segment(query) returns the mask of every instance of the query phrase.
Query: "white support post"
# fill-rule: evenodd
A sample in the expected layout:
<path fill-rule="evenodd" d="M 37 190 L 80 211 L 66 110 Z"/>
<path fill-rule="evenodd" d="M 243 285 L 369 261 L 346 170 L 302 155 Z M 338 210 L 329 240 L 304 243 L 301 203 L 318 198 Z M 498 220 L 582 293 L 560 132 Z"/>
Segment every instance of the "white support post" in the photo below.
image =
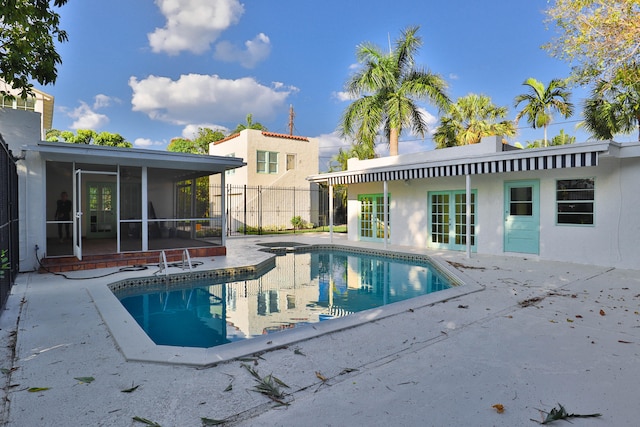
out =
<path fill-rule="evenodd" d="M 142 196 L 141 194 L 142 200 L 142 251 L 148 251 L 148 180 L 147 167 L 143 165 L 142 170 L 141 184 Z"/>
<path fill-rule="evenodd" d="M 383 202 L 384 206 L 383 213 L 383 219 L 384 241 L 384 248 L 387 249 L 388 241 L 388 233 L 389 211 L 388 188 L 388 181 L 384 179 L 383 184 Z"/>
<path fill-rule="evenodd" d="M 328 182 L 329 188 L 329 227 L 330 239 L 330 243 L 333 243 L 333 224 L 334 216 L 333 218 L 334 207 L 333 198 L 334 200 L 333 193 L 333 185 Z"/>
<path fill-rule="evenodd" d="M 226 193 L 225 189 L 226 185 L 225 174 L 226 176 L 226 171 L 221 173 L 220 196 L 221 201 L 220 202 L 221 227 L 221 244 L 224 248 L 226 245 L 227 230 L 226 221 L 227 221 L 226 214 Z"/>
<path fill-rule="evenodd" d="M 470 176 L 468 173 L 465 178 L 466 182 L 466 255 L 467 259 L 471 258 L 471 205 L 472 207 L 471 200 L 471 195 Z"/>

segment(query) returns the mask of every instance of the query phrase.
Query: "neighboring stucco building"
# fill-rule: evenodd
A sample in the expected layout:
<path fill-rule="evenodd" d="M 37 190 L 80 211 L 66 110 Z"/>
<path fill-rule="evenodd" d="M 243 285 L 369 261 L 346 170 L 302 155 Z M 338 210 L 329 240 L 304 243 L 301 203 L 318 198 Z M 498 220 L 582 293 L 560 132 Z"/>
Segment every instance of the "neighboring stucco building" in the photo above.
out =
<path fill-rule="evenodd" d="M 0 79 L 0 90 L 13 95 L 13 99 L 6 97 L 0 97 L 0 108 L 5 108 L 40 113 L 40 138 L 44 141 L 46 131 L 52 128 L 54 104 L 54 96 L 33 88 L 33 94 L 24 99 L 20 98 L 20 91 L 11 88 L 11 85 Z"/>
<path fill-rule="evenodd" d="M 310 182 L 348 185 L 348 238 L 353 241 L 368 241 L 442 250 L 457 250 L 495 255 L 519 253 L 535 258 L 637 269 L 640 258 L 640 224 L 638 213 L 640 209 L 640 193 L 637 189 L 640 178 L 640 143 L 592 142 L 537 149 L 506 150 L 500 138 L 492 137 L 474 145 L 362 161 L 350 160 L 347 171 L 310 176 Z"/>
<path fill-rule="evenodd" d="M 307 176 L 318 173 L 319 145 L 317 139 L 250 129 L 245 130 L 209 145 L 209 155 L 239 157 L 244 159 L 247 166 L 228 171 L 225 176 L 228 200 L 227 207 L 230 213 L 230 226 L 235 228 L 242 227 L 243 216 L 233 212 L 247 212 L 251 215 L 261 215 L 260 222 L 263 227 L 284 228 L 291 228 L 291 217 L 281 212 L 289 212 L 288 205 L 295 203 L 295 212 L 306 222 L 317 223 L 317 191 L 311 191 L 318 186 L 306 180 Z M 258 200 L 259 196 L 249 196 L 249 200 L 239 197 L 229 197 L 230 194 L 238 194 L 244 186 L 265 189 L 282 189 L 282 195 Z M 299 194 L 295 201 L 289 200 L 299 189 Z M 219 184 L 219 179 L 212 177 L 212 184 Z M 247 218 L 247 223 L 256 223 Z"/>

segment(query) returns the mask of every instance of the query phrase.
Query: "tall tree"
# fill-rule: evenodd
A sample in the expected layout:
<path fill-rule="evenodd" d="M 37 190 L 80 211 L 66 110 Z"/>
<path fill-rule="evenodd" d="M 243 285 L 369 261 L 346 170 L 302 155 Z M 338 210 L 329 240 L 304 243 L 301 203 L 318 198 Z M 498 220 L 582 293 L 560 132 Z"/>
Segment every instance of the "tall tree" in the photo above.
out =
<path fill-rule="evenodd" d="M 251 113 L 246 116 L 246 123 L 242 123 L 238 124 L 234 130 L 229 133 L 233 134 L 241 132 L 242 130 L 249 129 L 253 129 L 258 130 L 267 131 L 267 128 L 260 123 L 258 122 L 253 122 L 253 118 Z"/>
<path fill-rule="evenodd" d="M 540 127 L 544 128 L 543 146 L 547 146 L 547 127 L 551 122 L 555 111 L 567 118 L 573 114 L 573 105 L 570 101 L 570 93 L 567 89 L 567 84 L 565 80 L 555 79 L 551 80 L 547 86 L 533 78 L 529 78 L 522 84 L 529 88 L 529 92 L 524 94 L 517 95 L 514 102 L 516 109 L 523 101 L 526 105 L 517 115 L 515 120 L 516 124 L 525 115 L 528 123 L 535 129 Z"/>
<path fill-rule="evenodd" d="M 340 126 L 343 136 L 351 136 L 359 143 L 373 147 L 378 134 L 382 128 L 389 141 L 390 155 L 398 155 L 398 142 L 402 132 L 408 128 L 418 135 L 423 136 L 428 130 L 426 122 L 420 111 L 417 101 L 422 100 L 428 101 L 440 109 L 447 109 L 450 104 L 446 91 L 447 84 L 442 77 L 420 68 L 415 67 L 414 57 L 423 42 L 417 34 L 419 26 L 406 28 L 396 42 L 394 49 L 387 53 L 371 43 L 365 43 L 357 47 L 357 58 L 363 67 L 347 81 L 346 89 L 355 100 L 343 113 Z"/>
<path fill-rule="evenodd" d="M 489 96 L 474 94 L 469 94 L 458 99 L 455 103 L 451 105 L 446 114 L 440 118 L 440 123 L 434 134 L 434 139 L 437 148 L 465 145 L 479 143 L 482 137 L 494 135 L 513 136 L 517 132 L 514 123 L 509 120 L 499 120 L 506 116 L 508 112 L 507 107 L 498 107 L 493 104 Z"/>
<path fill-rule="evenodd" d="M 597 81 L 598 79 L 609 80 L 621 69 L 626 69 L 640 65 L 640 0 L 555 0 L 546 11 L 548 22 L 553 23 L 559 34 L 559 36 L 543 47 L 554 56 L 566 60 L 574 65 L 572 75 L 575 80 L 582 83 Z"/>
<path fill-rule="evenodd" d="M 51 2 L 43 0 L 5 0 L 0 7 L 1 14 L 0 25 L 0 78 L 10 85 L 14 89 L 20 90 L 23 98 L 32 93 L 33 86 L 29 81 L 34 80 L 43 85 L 55 83 L 57 76 L 57 67 L 61 62 L 61 58 L 56 49 L 56 43 L 62 43 L 68 40 L 67 33 L 59 28 L 60 18 L 51 6 Z M 65 4 L 68 0 L 53 0 L 53 6 L 59 7 Z M 0 90 L 1 96 L 6 94 L 4 90 Z"/>
<path fill-rule="evenodd" d="M 628 134 L 636 130 L 638 134 L 638 139 L 640 143 L 640 78 L 636 78 L 634 83 L 630 81 L 627 74 L 621 77 L 615 78 L 610 82 L 602 80 L 596 83 L 589 98 L 585 102 L 583 111 L 585 128 L 594 136 L 601 139 L 612 139 L 618 133 Z M 640 69 L 636 71 L 640 77 Z"/>

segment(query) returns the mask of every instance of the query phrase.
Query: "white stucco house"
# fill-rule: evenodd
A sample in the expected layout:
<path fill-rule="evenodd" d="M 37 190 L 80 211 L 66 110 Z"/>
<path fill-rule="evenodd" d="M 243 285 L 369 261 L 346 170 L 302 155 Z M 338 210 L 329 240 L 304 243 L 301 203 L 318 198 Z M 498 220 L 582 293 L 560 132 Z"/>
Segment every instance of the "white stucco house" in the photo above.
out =
<path fill-rule="evenodd" d="M 188 247 L 191 256 L 225 255 L 224 202 L 216 204 L 197 194 L 195 178 L 219 174 L 224 184 L 225 171 L 246 165 L 241 158 L 186 154 L 161 151 L 42 141 L 41 113 L 33 111 L 0 107 L 0 133 L 17 160 L 18 179 L 20 271 L 37 270 L 43 258 L 51 271 L 62 271 L 63 267 L 75 259 L 72 269 L 87 269 L 158 261 L 158 251 L 182 251 Z M 70 201 L 70 212 L 65 216 L 56 215 L 64 192 Z"/>
<path fill-rule="evenodd" d="M 640 262 L 640 192 L 637 188 L 640 181 L 640 143 L 591 142 L 537 149 L 516 149 L 502 144 L 500 137 L 490 137 L 478 144 L 362 161 L 350 160 L 346 171 L 315 175 L 308 178 L 311 182 L 325 182 L 331 187 L 340 184 L 348 185 L 348 239 L 354 241 L 368 241 L 430 249 L 467 251 L 470 257 L 473 253 L 498 255 L 509 254 L 541 259 L 601 265 L 623 268 L 637 268 Z"/>
<path fill-rule="evenodd" d="M 260 223 L 262 227 L 285 228 L 291 227 L 290 219 L 294 212 L 307 222 L 316 224 L 318 208 L 317 191 L 310 191 L 318 186 L 306 180 L 306 176 L 318 174 L 319 143 L 317 139 L 307 137 L 250 129 L 246 129 L 209 145 L 209 154 L 215 156 L 226 156 L 243 158 L 247 166 L 227 171 L 225 175 L 227 201 L 230 226 L 234 229 L 242 227 L 244 222 L 251 224 L 256 222 L 251 216 L 260 215 Z M 266 189 L 271 189 L 274 197 L 260 197 Z M 244 186 L 259 190 L 253 193 L 246 193 Z M 219 184 L 219 177 L 211 177 L 212 184 Z M 294 209 L 289 208 L 293 203 Z"/>

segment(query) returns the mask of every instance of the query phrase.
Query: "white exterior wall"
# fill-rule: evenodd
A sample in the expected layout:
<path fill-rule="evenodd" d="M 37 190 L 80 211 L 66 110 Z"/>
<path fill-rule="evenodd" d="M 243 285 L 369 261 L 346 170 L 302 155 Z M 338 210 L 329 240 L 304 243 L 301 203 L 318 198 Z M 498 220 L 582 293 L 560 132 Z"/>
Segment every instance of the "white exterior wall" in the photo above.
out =
<path fill-rule="evenodd" d="M 247 163 L 248 149 L 247 132 L 241 132 L 237 137 L 219 144 L 210 144 L 209 149 L 209 154 L 217 156 L 231 156 L 241 158 Z M 243 185 L 248 184 L 248 166 L 244 166 L 227 172 L 225 176 L 225 184 L 236 185 Z M 220 177 L 211 177 L 211 183 L 220 184 Z"/>
<path fill-rule="evenodd" d="M 640 192 L 636 189 L 640 181 L 640 157 L 626 157 L 601 156 L 599 166 L 538 171 L 477 175 L 471 175 L 471 189 L 477 191 L 476 208 L 476 219 L 477 253 L 497 255 L 505 254 L 503 248 L 505 211 L 504 200 L 504 185 L 506 181 L 540 180 L 540 255 L 517 254 L 524 257 L 609 266 L 621 268 L 637 268 L 640 262 L 640 224 L 638 213 L 640 206 Z M 465 176 L 453 177 L 403 181 L 389 181 L 388 186 L 390 197 L 390 244 L 429 248 L 428 191 L 465 190 Z M 595 178 L 595 226 L 556 225 L 556 179 Z M 358 219 L 360 208 L 357 198 L 359 194 L 382 194 L 383 182 L 349 185 L 348 216 L 348 240 L 359 240 L 359 228 Z"/>
<path fill-rule="evenodd" d="M 35 253 L 35 245 L 39 245 L 38 257 L 44 257 L 43 251 L 46 246 L 45 221 L 46 210 L 45 201 L 45 189 L 44 162 L 38 153 L 28 152 L 25 159 L 17 161 L 18 183 L 18 214 L 20 219 L 19 224 L 19 268 L 20 272 L 37 270 L 38 264 Z M 22 145 L 31 145 L 40 141 L 41 129 L 41 115 L 36 112 L 7 109 L 0 109 L 0 133 L 11 150 L 14 156 L 20 156 Z"/>

